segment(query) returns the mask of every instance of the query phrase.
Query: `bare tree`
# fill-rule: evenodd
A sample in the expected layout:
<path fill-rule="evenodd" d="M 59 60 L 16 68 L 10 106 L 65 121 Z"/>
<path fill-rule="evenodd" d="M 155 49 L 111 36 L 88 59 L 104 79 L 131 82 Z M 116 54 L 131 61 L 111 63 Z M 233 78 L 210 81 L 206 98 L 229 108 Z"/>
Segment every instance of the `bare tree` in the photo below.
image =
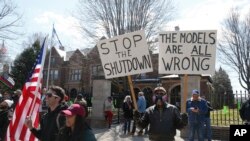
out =
<path fill-rule="evenodd" d="M 8 39 L 13 40 L 17 38 L 17 36 L 21 35 L 21 33 L 19 32 L 17 32 L 17 28 L 20 27 L 20 23 L 21 16 L 20 14 L 16 12 L 17 7 L 13 4 L 11 0 L 0 0 L 0 39 L 5 40 L 3 39 Z"/>
<path fill-rule="evenodd" d="M 239 82 L 242 87 L 247 90 L 250 91 L 250 10 L 243 21 L 242 19 L 241 21 L 240 15 L 237 9 L 232 9 L 227 19 L 224 20 L 223 33 L 222 31 L 223 38 L 221 42 L 220 40 L 219 47 L 219 53 L 221 54 L 220 58 L 221 58 L 222 63 L 230 67 L 238 73 L 239 77 Z"/>
<path fill-rule="evenodd" d="M 95 42 L 102 37 L 110 38 L 118 35 L 144 29 L 146 32 L 146 36 L 149 41 L 153 43 L 153 38 L 159 31 L 159 30 L 163 29 L 165 24 L 171 20 L 175 8 L 172 0 L 79 0 L 78 10 L 76 16 L 79 20 L 84 37 Z"/>

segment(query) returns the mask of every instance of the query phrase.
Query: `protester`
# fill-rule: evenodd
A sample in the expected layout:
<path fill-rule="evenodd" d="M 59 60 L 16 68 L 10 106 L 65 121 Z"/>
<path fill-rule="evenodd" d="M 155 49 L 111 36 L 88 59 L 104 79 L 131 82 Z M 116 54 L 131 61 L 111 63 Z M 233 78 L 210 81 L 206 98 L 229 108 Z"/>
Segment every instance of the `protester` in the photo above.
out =
<path fill-rule="evenodd" d="M 10 120 L 9 119 L 9 111 L 13 104 L 13 101 L 8 99 L 5 100 L 0 103 L 0 141 L 3 141 L 5 137 L 8 126 Z"/>
<path fill-rule="evenodd" d="M 141 117 L 143 116 L 146 110 L 146 104 L 147 104 L 146 100 L 144 96 L 144 93 L 143 92 L 139 92 L 138 95 L 138 99 L 137 103 L 138 111 L 139 112 Z M 132 132 L 131 134 L 133 135 L 135 134 L 136 126 L 136 121 L 134 120 Z M 140 129 L 139 133 L 138 131 L 138 135 L 142 135 L 143 133 L 143 129 Z M 145 129 L 145 134 L 147 134 L 147 126 Z"/>
<path fill-rule="evenodd" d="M 55 141 L 59 130 L 64 124 L 65 126 L 65 117 L 60 115 L 61 110 L 67 109 L 66 105 L 62 102 L 64 99 L 65 92 L 64 91 L 61 87 L 57 86 L 51 86 L 46 94 L 46 102 L 49 108 L 48 107 L 48 112 L 45 114 L 43 116 L 40 122 L 40 128 L 38 129 L 34 128 L 32 124 L 31 118 L 29 117 L 26 118 L 25 124 L 30 130 L 39 140 L 44 141 Z"/>
<path fill-rule="evenodd" d="M 135 112 L 135 118 L 137 123 L 137 127 L 142 129 L 147 127 L 149 124 L 149 128 L 148 135 L 150 140 L 153 141 L 175 141 L 174 137 L 176 134 L 176 129 L 181 129 L 185 126 L 187 125 L 187 116 L 185 113 L 181 115 L 177 107 L 168 103 L 167 101 L 167 97 L 166 90 L 162 87 L 156 87 L 153 92 L 153 95 L 152 99 L 154 103 L 154 105 L 153 105 L 146 109 L 146 110 L 145 114 L 141 117 L 139 112 Z"/>
<path fill-rule="evenodd" d="M 123 108 L 124 124 L 123 128 L 124 134 L 129 133 L 130 133 L 130 129 L 131 121 L 133 118 L 133 107 L 131 98 L 128 94 L 124 99 L 123 103 L 123 107 L 121 108 Z"/>
<path fill-rule="evenodd" d="M 208 111 L 205 115 L 205 122 L 204 123 L 205 127 L 204 138 L 207 138 L 208 140 L 209 141 L 213 140 L 212 139 L 211 123 L 210 115 L 210 111 L 214 110 L 213 109 L 210 103 L 211 102 L 207 100 L 205 96 L 202 96 L 203 99 L 206 100 L 208 109 Z"/>
<path fill-rule="evenodd" d="M 96 141 L 96 139 L 91 129 L 86 122 L 86 112 L 84 107 L 78 104 L 72 104 L 67 110 L 63 110 L 62 113 L 66 118 L 66 124 L 61 130 L 60 128 L 59 134 L 57 138 L 57 141 Z"/>
<path fill-rule="evenodd" d="M 189 141 L 194 141 L 195 133 L 197 133 L 199 141 L 204 141 L 204 130 L 205 114 L 206 114 L 208 110 L 207 103 L 204 99 L 201 98 L 198 90 L 194 89 L 192 92 L 192 96 L 191 98 L 187 100 L 186 105 L 186 111 L 188 112 L 189 126 Z"/>
<path fill-rule="evenodd" d="M 14 93 L 12 97 L 12 98 L 14 102 L 13 106 L 12 104 L 13 110 L 14 110 L 18 102 L 21 95 L 22 95 L 22 91 L 20 89 L 16 89 L 18 90 L 14 91 Z"/>
<path fill-rule="evenodd" d="M 108 123 L 108 128 L 111 128 L 112 121 L 113 115 L 112 108 L 113 110 L 112 97 L 110 96 L 108 97 L 107 98 L 104 102 L 104 111 L 105 117 Z"/>
<path fill-rule="evenodd" d="M 8 107 L 8 119 L 11 120 L 14 112 L 13 109 L 14 102 L 11 95 L 8 91 L 5 91 L 3 95 L 2 100 L 6 102 L 7 103 L 9 103 L 7 104 L 12 106 Z"/>
<path fill-rule="evenodd" d="M 83 106 L 86 112 L 86 118 L 88 115 L 88 109 L 86 100 L 83 98 L 82 94 L 78 94 L 74 102 L 75 104 L 79 104 L 79 105 Z"/>
<path fill-rule="evenodd" d="M 240 112 L 240 116 L 242 120 L 244 123 L 244 124 L 249 125 L 250 125 L 250 94 L 248 94 L 248 99 L 242 103 L 241 107 L 239 111 Z"/>
<path fill-rule="evenodd" d="M 79 103 L 77 104 L 83 105 L 87 107 L 87 103 L 85 99 L 84 99 L 82 94 L 78 94 L 74 101 L 74 103 Z"/>
<path fill-rule="evenodd" d="M 40 119 L 46 112 L 47 114 L 48 106 L 46 102 L 46 97 L 47 89 L 45 88 L 42 89 L 41 98 L 41 104 L 39 108 L 39 113 Z"/>

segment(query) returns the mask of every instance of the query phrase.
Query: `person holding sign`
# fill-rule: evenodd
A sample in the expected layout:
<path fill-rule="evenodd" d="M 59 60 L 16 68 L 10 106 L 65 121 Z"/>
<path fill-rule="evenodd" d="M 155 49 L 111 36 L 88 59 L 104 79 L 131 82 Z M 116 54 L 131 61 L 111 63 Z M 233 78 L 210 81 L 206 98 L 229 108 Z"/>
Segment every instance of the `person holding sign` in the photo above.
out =
<path fill-rule="evenodd" d="M 181 129 L 187 125 L 187 118 L 188 118 L 186 114 L 181 114 L 176 106 L 172 105 L 167 102 L 167 98 L 166 90 L 162 87 L 156 87 L 153 92 L 153 96 L 152 99 L 154 103 L 154 105 L 153 105 L 146 109 L 146 110 L 145 114 L 141 117 L 140 118 L 140 114 L 137 110 L 134 114 L 138 129 L 143 129 L 149 126 L 150 124 L 148 133 L 150 141 L 175 141 L 176 129 Z"/>

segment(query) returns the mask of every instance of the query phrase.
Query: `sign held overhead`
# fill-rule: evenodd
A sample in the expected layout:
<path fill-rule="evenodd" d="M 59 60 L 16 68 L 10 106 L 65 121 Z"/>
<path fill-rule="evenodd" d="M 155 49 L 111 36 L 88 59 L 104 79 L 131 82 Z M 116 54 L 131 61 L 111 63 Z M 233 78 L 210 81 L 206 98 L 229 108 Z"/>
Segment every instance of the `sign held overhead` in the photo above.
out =
<path fill-rule="evenodd" d="M 215 64 L 216 46 L 217 30 L 203 30 L 201 31 L 181 31 L 161 32 L 159 35 L 159 73 L 162 74 L 215 74 Z"/>
<path fill-rule="evenodd" d="M 100 40 L 97 45 L 98 50 L 101 60 L 106 79 L 125 76 L 143 73 L 149 72 L 153 72 L 153 68 L 146 40 L 144 31 L 140 30 L 141 31 L 138 31 L 122 35 L 109 39 L 105 40 Z"/>

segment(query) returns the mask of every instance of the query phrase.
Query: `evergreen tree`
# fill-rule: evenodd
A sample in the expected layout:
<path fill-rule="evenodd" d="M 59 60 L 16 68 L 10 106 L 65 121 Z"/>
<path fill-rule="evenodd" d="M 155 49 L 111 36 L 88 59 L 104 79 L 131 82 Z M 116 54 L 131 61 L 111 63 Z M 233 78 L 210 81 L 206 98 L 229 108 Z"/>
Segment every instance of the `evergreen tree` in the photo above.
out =
<path fill-rule="evenodd" d="M 219 68 L 219 70 L 215 72 L 215 74 L 212 79 L 213 79 L 213 83 L 214 93 L 213 92 L 212 100 L 214 108 L 219 108 L 220 110 L 223 106 L 227 106 L 232 107 L 234 104 L 234 97 L 232 88 L 231 83 L 231 82 L 228 75 L 225 70 L 224 70 L 221 68 Z"/>
<path fill-rule="evenodd" d="M 40 50 L 41 45 L 39 40 L 36 40 L 31 46 L 27 48 L 18 56 L 16 58 L 14 61 L 14 66 L 12 67 L 11 74 L 12 74 L 16 84 L 15 83 L 14 89 L 21 88 L 23 88 L 22 87 L 29 77 L 29 75 L 31 72 L 35 62 L 35 60 Z"/>

